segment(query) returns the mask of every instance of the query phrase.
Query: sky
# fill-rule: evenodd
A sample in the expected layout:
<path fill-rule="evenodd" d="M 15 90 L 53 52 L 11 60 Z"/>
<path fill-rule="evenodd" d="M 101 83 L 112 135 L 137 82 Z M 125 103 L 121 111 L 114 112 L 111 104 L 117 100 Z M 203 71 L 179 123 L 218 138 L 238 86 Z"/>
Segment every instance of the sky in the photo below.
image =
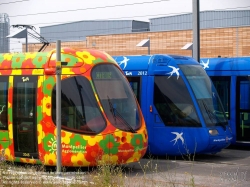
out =
<path fill-rule="evenodd" d="M 37 32 L 40 33 L 40 27 L 78 21 L 89 20 L 128 20 L 149 21 L 150 18 L 162 17 L 185 13 L 192 13 L 192 5 L 194 0 L 128 0 L 124 1 L 110 0 L 89 0 L 91 1 L 83 0 L 0 0 L 0 13 L 4 13 L 8 14 L 10 21 L 10 25 L 15 25 L 20 24 L 27 25 L 31 25 L 35 27 Z M 199 0 L 200 6 L 200 11 L 211 10 L 250 10 L 250 0 Z M 10 39 L 10 51 L 21 51 L 21 44 L 25 43 L 25 39 Z M 16 32 L 17 28 L 10 27 L 10 34 Z M 28 42 L 36 42 L 38 41 L 29 37 Z"/>

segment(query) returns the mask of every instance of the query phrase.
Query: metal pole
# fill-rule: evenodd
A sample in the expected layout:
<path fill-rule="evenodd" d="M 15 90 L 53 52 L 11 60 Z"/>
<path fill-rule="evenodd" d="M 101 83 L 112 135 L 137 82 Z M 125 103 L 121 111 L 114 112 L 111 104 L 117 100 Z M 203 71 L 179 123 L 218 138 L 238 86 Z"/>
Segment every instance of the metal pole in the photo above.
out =
<path fill-rule="evenodd" d="M 25 30 L 26 30 L 26 52 L 28 52 L 28 31 L 27 26 Z"/>
<path fill-rule="evenodd" d="M 192 50 L 193 55 L 192 55 L 194 59 L 198 61 L 199 63 L 200 61 L 200 19 L 199 4 L 199 0 L 193 0 L 193 52 Z"/>
<path fill-rule="evenodd" d="M 148 55 L 150 55 L 150 38 L 149 36 L 149 40 L 148 43 L 149 41 L 148 46 Z"/>
<path fill-rule="evenodd" d="M 56 117 L 57 135 L 57 174 L 60 175 L 61 175 L 61 42 L 59 39 L 56 44 Z"/>

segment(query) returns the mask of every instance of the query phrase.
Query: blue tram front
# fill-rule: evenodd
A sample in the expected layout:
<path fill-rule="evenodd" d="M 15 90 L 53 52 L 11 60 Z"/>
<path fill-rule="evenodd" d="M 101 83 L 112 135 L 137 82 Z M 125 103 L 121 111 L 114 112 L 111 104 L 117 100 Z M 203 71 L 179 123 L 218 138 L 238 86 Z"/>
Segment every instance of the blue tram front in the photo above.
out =
<path fill-rule="evenodd" d="M 120 56 L 114 57 L 126 75 L 142 108 L 149 135 L 149 145 L 148 152 L 154 155 L 172 155 L 193 154 L 216 153 L 229 146 L 232 139 L 232 135 L 221 101 L 213 84 L 201 65 L 193 59 L 189 57 L 166 55 L 153 55 L 151 56 Z"/>

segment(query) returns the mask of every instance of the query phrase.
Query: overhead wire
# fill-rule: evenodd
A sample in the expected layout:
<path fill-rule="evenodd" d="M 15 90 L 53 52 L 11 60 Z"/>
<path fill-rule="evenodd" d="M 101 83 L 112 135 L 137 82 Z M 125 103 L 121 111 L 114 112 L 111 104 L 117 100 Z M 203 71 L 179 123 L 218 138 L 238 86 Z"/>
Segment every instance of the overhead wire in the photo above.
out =
<path fill-rule="evenodd" d="M 118 27 L 106 28 L 98 29 L 99 32 L 94 32 L 92 33 L 96 35 L 101 34 L 105 34 L 109 33 L 113 31 L 122 30 L 129 28 L 132 28 L 129 26 L 127 27 Z M 72 30 L 64 31 L 48 32 L 50 34 L 57 34 L 74 33 L 78 33 L 91 31 L 94 29 L 83 29 L 79 30 Z M 155 27 L 160 26 L 166 26 L 176 24 L 174 25 L 185 24 L 192 23 L 192 20 L 183 22 L 180 23 L 170 22 L 163 24 L 161 23 L 152 25 Z M 231 18 L 219 18 L 215 19 L 206 19 L 201 21 L 201 23 L 204 22 L 215 20 L 215 21 L 226 20 L 230 20 Z M 84 37 L 86 36 L 78 36 L 72 35 L 72 37 L 69 35 L 66 36 L 68 37 L 75 38 Z M 239 17 L 234 17 L 234 19 L 241 18 L 245 18 L 249 16 L 241 16 Z M 142 30 L 148 28 L 139 28 Z M 54 38 L 52 39 L 56 38 L 58 37 L 52 37 Z M 45 34 L 44 32 L 43 34 Z M 57 36 L 59 37 L 61 36 Z"/>
<path fill-rule="evenodd" d="M 119 6 L 133 5 L 140 4 L 153 3 L 158 2 L 162 2 L 167 0 L 161 0 L 159 1 L 146 2 L 138 3 L 126 4 L 120 5 L 116 5 L 100 7 L 95 7 L 82 9 L 68 10 L 62 11 L 48 12 L 32 14 L 21 15 L 9 16 L 9 17 L 28 16 L 33 16 L 43 14 L 61 13 L 66 12 L 75 11 L 86 10 L 90 10 L 102 8 L 111 8 Z M 104 20 L 108 20 L 112 19 L 112 20 L 116 19 L 118 20 L 126 18 L 144 17 L 155 16 L 165 16 L 176 15 L 187 14 L 191 12 L 183 12 L 179 13 L 175 13 L 163 14 L 150 15 L 136 16 L 130 17 L 108 18 Z M 245 8 L 249 8 L 250 6 L 245 6 L 247 7 L 241 7 L 229 8 L 210 10 L 205 10 L 208 11 L 219 11 L 232 10 L 236 10 Z M 73 21 L 69 22 L 61 22 L 43 23 L 37 23 L 32 25 L 50 24 L 57 23 L 66 24 L 71 23 L 78 22 L 80 21 Z M 105 30 L 107 30 L 107 34 L 110 30 L 110 29 L 100 29 L 98 30 L 103 31 L 99 34 L 104 34 L 105 32 Z M 103 19 L 95 19 L 93 20 L 80 20 L 83 21 L 103 21 Z M 11 3 L 27 1 L 30 1 L 28 0 L 21 0 L 23 1 L 8 2 Z M 121 28 L 115 28 L 111 29 L 111 30 L 115 29 L 114 30 L 127 28 L 128 27 L 125 27 Z M 79 31 L 67 31 L 70 32 L 77 32 L 88 31 L 86 30 L 83 30 Z M 164 24 L 164 25 L 169 25 L 173 23 L 166 23 L 168 24 Z M 63 33 L 61 32 L 53 32 L 56 33 Z M 5 3 L 1 3 L 0 5 L 3 4 Z M 75 37 L 78 38 L 79 38 L 79 36 Z M 163 25 L 163 24 L 159 24 L 159 25 Z M 62 32 L 64 33 L 68 32 L 66 31 L 67 32 Z M 228 17 L 227 19 L 229 19 Z M 219 20 L 218 18 L 217 20 Z M 186 23 L 188 23 L 187 21 Z M 20 43 L 19 41 L 18 43 Z"/>
<path fill-rule="evenodd" d="M 159 18 L 167 16 L 171 16 L 185 14 L 189 14 L 192 12 L 180 12 L 182 13 L 177 13 L 159 14 L 144 15 L 140 16 L 138 15 L 133 16 L 123 17 L 117 17 L 102 19 L 84 20 L 67 21 L 61 22 L 56 22 L 38 23 L 30 23 L 30 25 L 42 25 L 54 26 L 56 24 L 67 24 L 76 22 L 87 21 L 96 21 L 119 20 L 131 18 L 133 18 L 150 17 L 156 18 L 157 17 Z M 207 10 L 204 11 L 219 11 L 232 10 L 236 10 L 245 8 L 250 8 L 250 6 L 245 6 L 247 7 L 243 7 L 227 8 L 223 9 Z M 201 12 L 203 12 L 202 10 Z M 159 16 L 161 17 L 158 17 Z M 45 27 L 47 26 L 44 26 Z"/>
<path fill-rule="evenodd" d="M 106 8 L 113 8 L 118 7 L 129 6 L 134 5 L 149 4 L 159 2 L 168 1 L 170 0 L 158 0 L 149 2 L 133 3 L 127 4 L 113 5 L 107 6 L 97 7 L 93 7 L 81 9 L 64 10 L 62 11 L 46 12 L 37 13 L 33 14 L 26 14 L 20 15 L 8 16 L 11 17 L 27 16 L 35 15 L 48 14 L 62 13 L 67 12 L 87 10 L 99 9 Z"/>
<path fill-rule="evenodd" d="M 27 1 L 31 1 L 29 0 L 20 0 L 18 1 L 8 2 L 4 3 L 0 3 L 0 5 L 4 5 L 9 4 L 22 2 Z"/>

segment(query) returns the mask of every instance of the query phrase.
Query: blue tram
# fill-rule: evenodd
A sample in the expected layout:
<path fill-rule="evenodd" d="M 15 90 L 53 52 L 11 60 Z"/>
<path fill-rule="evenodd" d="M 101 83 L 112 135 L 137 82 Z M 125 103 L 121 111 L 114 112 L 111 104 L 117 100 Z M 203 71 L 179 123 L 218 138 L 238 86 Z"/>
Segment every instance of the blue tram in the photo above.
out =
<path fill-rule="evenodd" d="M 114 58 L 123 70 L 134 92 L 141 107 L 146 123 L 148 131 L 149 145 L 147 152 L 153 155 L 157 155 L 161 156 L 172 155 L 200 154 L 209 153 L 213 154 L 219 152 L 230 145 L 232 138 L 232 133 L 221 102 L 216 90 L 203 68 L 199 63 L 190 57 L 169 55 L 144 55 L 142 56 L 114 56 Z"/>
<path fill-rule="evenodd" d="M 243 146 L 250 146 L 250 57 L 239 57 L 237 58 L 219 58 L 201 59 L 201 63 L 213 82 L 221 99 L 223 105 L 230 125 L 233 133 L 232 145 Z"/>

